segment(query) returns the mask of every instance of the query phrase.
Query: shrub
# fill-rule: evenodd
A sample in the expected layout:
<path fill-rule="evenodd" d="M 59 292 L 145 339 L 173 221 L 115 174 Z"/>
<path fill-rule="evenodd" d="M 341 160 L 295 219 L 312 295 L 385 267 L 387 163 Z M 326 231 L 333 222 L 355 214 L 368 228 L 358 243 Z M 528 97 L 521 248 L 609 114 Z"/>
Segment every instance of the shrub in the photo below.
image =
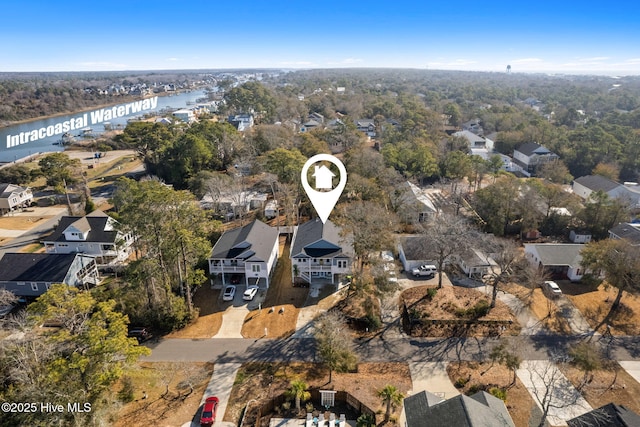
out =
<path fill-rule="evenodd" d="M 134 401 L 134 390 L 132 381 L 130 377 L 126 376 L 122 378 L 122 388 L 117 394 L 118 399 L 124 403 L 128 403 Z"/>
<path fill-rule="evenodd" d="M 367 414 L 363 414 L 358 417 L 356 422 L 357 427 L 375 427 L 376 423 L 375 422 L 375 417 L 371 415 Z"/>
<path fill-rule="evenodd" d="M 430 301 L 431 300 L 437 295 L 437 288 L 429 288 L 427 291 L 427 297 Z"/>
<path fill-rule="evenodd" d="M 456 379 L 454 386 L 457 388 L 462 388 L 468 383 L 469 379 L 460 377 L 461 378 Z"/>
<path fill-rule="evenodd" d="M 307 402 L 305 406 L 305 408 L 308 413 L 313 412 L 314 408 L 314 407 L 313 403 L 309 402 Z"/>
<path fill-rule="evenodd" d="M 502 401 L 506 401 L 507 395 L 507 391 L 504 389 L 496 387 L 492 387 L 489 391 L 490 394 L 502 400 Z"/>
<path fill-rule="evenodd" d="M 470 386 L 467 393 L 466 394 L 470 396 L 480 391 L 484 390 L 484 386 L 478 384 L 474 384 Z"/>
<path fill-rule="evenodd" d="M 474 318 L 477 318 L 482 317 L 488 314 L 490 310 L 490 306 L 489 302 L 483 299 L 477 302 L 471 310 L 472 310 Z"/>
<path fill-rule="evenodd" d="M 368 325 L 369 330 L 374 331 L 379 329 L 382 325 L 382 323 L 380 317 L 374 314 L 370 314 L 366 316 L 366 321 Z"/>

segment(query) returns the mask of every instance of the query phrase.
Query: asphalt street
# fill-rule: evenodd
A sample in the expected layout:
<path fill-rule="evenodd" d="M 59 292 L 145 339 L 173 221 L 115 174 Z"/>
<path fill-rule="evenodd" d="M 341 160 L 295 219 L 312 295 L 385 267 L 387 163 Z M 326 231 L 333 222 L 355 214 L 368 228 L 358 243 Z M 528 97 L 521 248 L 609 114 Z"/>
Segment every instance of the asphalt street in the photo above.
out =
<path fill-rule="evenodd" d="M 227 363 L 241 363 L 251 361 L 316 362 L 315 342 L 313 338 L 263 339 L 223 338 L 221 339 L 163 339 L 156 343 L 148 343 L 147 346 L 152 349 L 152 354 L 142 359 L 149 361 L 181 361 Z M 372 362 L 392 361 L 396 362 L 425 361 L 478 361 L 486 359 L 494 346 L 500 342 L 500 338 L 393 338 L 385 339 L 383 334 L 371 339 L 354 340 L 353 347 L 360 359 Z M 525 360 L 550 360 L 566 358 L 568 348 L 586 338 L 546 335 L 539 336 L 521 336 L 501 338 Z M 617 337 L 613 339 L 601 338 L 594 338 L 605 350 L 610 359 L 621 360 L 636 360 L 640 358 L 640 341 L 635 337 Z"/>

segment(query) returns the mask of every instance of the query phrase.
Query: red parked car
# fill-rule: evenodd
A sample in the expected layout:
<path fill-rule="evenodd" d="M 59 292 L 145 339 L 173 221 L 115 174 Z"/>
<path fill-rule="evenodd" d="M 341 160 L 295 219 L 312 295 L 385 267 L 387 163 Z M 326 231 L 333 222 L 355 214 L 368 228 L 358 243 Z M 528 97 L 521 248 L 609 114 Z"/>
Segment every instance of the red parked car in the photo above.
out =
<path fill-rule="evenodd" d="M 218 397 L 208 397 L 205 402 L 202 412 L 200 422 L 201 427 L 207 427 L 212 426 L 216 418 L 216 413 L 219 401 Z"/>

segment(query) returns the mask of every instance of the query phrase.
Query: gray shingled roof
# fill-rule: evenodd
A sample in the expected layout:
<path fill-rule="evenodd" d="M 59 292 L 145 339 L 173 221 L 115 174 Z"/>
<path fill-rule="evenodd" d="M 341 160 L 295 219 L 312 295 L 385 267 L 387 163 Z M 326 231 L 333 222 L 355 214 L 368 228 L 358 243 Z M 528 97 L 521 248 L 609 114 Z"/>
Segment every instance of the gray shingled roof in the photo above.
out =
<path fill-rule="evenodd" d="M 636 427 L 640 426 L 640 416 L 631 410 L 622 405 L 618 405 L 613 403 L 610 403 L 599 408 L 567 421 L 568 427 L 582 427 L 586 426 L 593 427 Z"/>
<path fill-rule="evenodd" d="M 405 257 L 408 261 L 429 261 L 437 259 L 437 255 L 430 242 L 426 236 L 420 235 L 415 236 L 407 236 L 401 237 L 400 241 Z"/>
<path fill-rule="evenodd" d="M 28 187 L 23 187 L 12 184 L 4 183 L 0 185 L 0 197 L 3 198 L 9 197 L 12 193 L 25 191 Z"/>
<path fill-rule="evenodd" d="M 628 241 L 632 244 L 640 244 L 640 224 L 633 224 L 625 223 L 621 223 L 609 230 L 610 233 L 616 236 L 621 239 L 624 239 Z"/>
<path fill-rule="evenodd" d="M 544 266 L 569 266 L 576 267 L 580 265 L 582 258 L 580 254 L 581 250 L 585 247 L 581 244 L 548 243 L 544 244 L 534 244 L 541 261 Z"/>
<path fill-rule="evenodd" d="M 63 282 L 66 275 L 71 265 L 78 254 L 77 253 L 67 254 L 27 253 L 6 253 L 0 260 L 0 281 L 5 282 Z"/>
<path fill-rule="evenodd" d="M 67 242 L 64 232 L 68 227 L 72 225 L 80 230 L 84 231 L 88 228 L 90 230 L 87 236 L 86 242 L 111 243 L 115 243 L 117 236 L 117 230 L 106 230 L 109 219 L 109 216 L 100 211 L 96 211 L 84 217 L 78 216 L 63 216 L 60 220 L 54 232 L 48 237 L 42 240 L 45 242 Z"/>
<path fill-rule="evenodd" d="M 441 426 L 470 427 L 511 427 L 515 426 L 503 402 L 488 393 L 481 391 L 471 396 L 460 395 L 447 400 L 438 402 L 433 399 L 433 395 L 429 398 L 429 393 L 424 391 L 404 399 L 407 427 L 421 427 L 426 425 Z M 428 424 L 424 422 L 428 419 Z"/>
<path fill-rule="evenodd" d="M 540 145 L 534 142 L 529 142 L 521 145 L 516 148 L 517 151 L 528 156 L 531 156 L 535 151 L 541 147 Z"/>
<path fill-rule="evenodd" d="M 575 179 L 574 181 L 589 189 L 593 191 L 599 191 L 608 192 L 622 185 L 600 175 L 588 175 Z"/>
<path fill-rule="evenodd" d="M 337 256 L 343 253 L 348 256 L 351 252 L 349 243 L 340 235 L 340 228 L 328 219 L 324 225 L 318 217 L 301 225 L 297 229 L 291 247 L 291 257 L 316 257 Z"/>
<path fill-rule="evenodd" d="M 479 143 L 485 146 L 486 142 L 485 138 L 479 136 L 467 130 L 462 130 L 464 131 L 459 131 L 454 133 L 453 136 L 458 137 L 465 138 L 470 144 L 474 146 L 478 143 Z"/>
<path fill-rule="evenodd" d="M 278 238 L 278 230 L 258 220 L 255 220 L 249 224 L 227 231 L 218 239 L 211 252 L 210 259 L 231 259 L 238 258 L 248 261 L 268 261 L 274 246 Z"/>

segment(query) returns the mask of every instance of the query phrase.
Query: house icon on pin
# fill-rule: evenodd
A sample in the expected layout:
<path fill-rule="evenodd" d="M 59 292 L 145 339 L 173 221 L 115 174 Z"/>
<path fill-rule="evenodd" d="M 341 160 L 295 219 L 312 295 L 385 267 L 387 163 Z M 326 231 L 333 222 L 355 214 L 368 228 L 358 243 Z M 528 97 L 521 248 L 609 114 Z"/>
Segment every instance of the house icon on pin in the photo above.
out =
<path fill-rule="evenodd" d="M 315 187 L 318 191 L 320 189 L 324 189 L 333 190 L 332 179 L 336 175 L 330 171 L 326 166 L 322 165 L 321 167 L 315 166 L 315 171 L 312 176 L 315 178 Z"/>

